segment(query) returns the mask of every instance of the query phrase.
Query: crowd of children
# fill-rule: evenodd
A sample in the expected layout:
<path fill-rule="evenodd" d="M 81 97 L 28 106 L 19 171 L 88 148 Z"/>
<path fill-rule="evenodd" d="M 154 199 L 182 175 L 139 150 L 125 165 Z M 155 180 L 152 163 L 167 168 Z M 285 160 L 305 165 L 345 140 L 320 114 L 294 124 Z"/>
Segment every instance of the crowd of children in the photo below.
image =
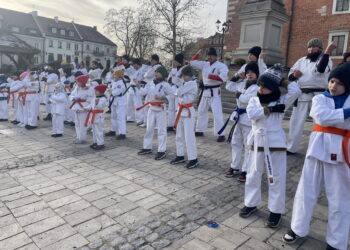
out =
<path fill-rule="evenodd" d="M 169 163 L 174 165 L 186 162 L 185 152 L 187 156 L 186 168 L 190 169 L 199 166 L 196 137 L 203 136 L 207 128 L 209 106 L 214 114 L 214 132 L 220 142 L 226 140 L 225 130 L 230 121 L 234 123 L 227 136 L 232 148 L 232 163 L 225 177 L 239 176 L 238 180 L 245 183 L 244 207 L 240 210 L 240 216 L 246 218 L 253 214 L 261 204 L 261 185 L 263 173 L 266 172 L 268 185 L 268 208 L 270 212 L 266 225 L 271 228 L 277 228 L 285 211 L 287 164 L 287 152 L 292 155 L 297 151 L 304 122 L 309 112 L 315 123 L 311 136 L 300 181 L 295 196 L 291 228 L 283 237 L 284 242 L 291 243 L 308 234 L 311 217 L 322 184 L 324 185 L 329 203 L 327 238 L 327 249 L 347 249 L 350 222 L 347 218 L 350 214 L 350 161 L 349 157 L 350 121 L 350 63 L 347 56 L 341 65 L 333 69 L 330 53 L 337 47 L 331 42 L 324 51 L 321 39 L 311 39 L 308 44 L 308 55 L 302 58 L 292 67 L 287 79 L 283 79 L 282 66 L 277 64 L 270 68 L 266 68 L 260 46 L 249 49 L 248 62 L 228 81 L 228 66 L 218 61 L 215 49 L 209 48 L 207 61 L 199 61 L 200 51 L 186 64 L 183 55 L 179 53 L 174 59 L 174 67 L 169 74 L 156 55 L 152 55 L 149 65 L 144 65 L 140 59 L 131 60 L 127 55 L 105 72 L 96 61 L 89 72 L 72 65 L 63 65 L 58 74 L 48 65 L 43 72 L 26 71 L 20 74 L 14 73 L 7 77 L 0 74 L 0 122 L 6 121 L 13 116 L 12 123 L 30 130 L 38 127 L 39 108 L 41 102 L 45 102 L 47 115 L 44 120 L 52 120 L 52 138 L 63 137 L 65 125 L 74 125 L 76 133 L 75 144 L 86 143 L 88 129 L 92 129 L 93 139 L 92 150 L 104 149 L 104 136 L 114 136 L 118 140 L 126 139 L 128 122 L 136 122 L 139 127 L 147 127 L 139 155 L 152 154 L 153 134 L 157 130 L 158 146 L 155 160 L 165 159 L 167 152 L 167 131 L 176 131 L 176 157 Z M 235 95 L 237 106 L 227 121 L 223 120 L 221 100 L 221 84 L 226 82 L 226 89 Z M 288 141 L 282 126 L 285 110 L 294 105 Z M 201 70 L 203 81 L 200 90 L 197 123 L 194 103 L 198 96 L 198 86 L 195 69 Z M 104 117 L 108 107 L 111 113 L 111 130 L 104 134 Z"/>

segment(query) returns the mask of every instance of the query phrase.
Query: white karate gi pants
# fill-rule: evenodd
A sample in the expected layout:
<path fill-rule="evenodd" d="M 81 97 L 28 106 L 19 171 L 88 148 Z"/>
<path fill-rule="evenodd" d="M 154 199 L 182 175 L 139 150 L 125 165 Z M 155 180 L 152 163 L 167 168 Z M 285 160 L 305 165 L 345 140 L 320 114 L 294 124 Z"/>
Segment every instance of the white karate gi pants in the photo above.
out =
<path fill-rule="evenodd" d="M 206 132 L 208 125 L 209 114 L 208 113 L 209 107 L 210 107 L 213 113 L 214 117 L 214 135 L 218 135 L 221 136 L 225 134 L 224 130 L 221 134 L 217 134 L 218 132 L 223 126 L 224 125 L 222 109 L 221 98 L 220 96 L 216 97 L 205 97 L 203 96 L 199 105 L 198 110 L 198 115 L 196 127 L 196 132 Z"/>
<path fill-rule="evenodd" d="M 178 102 L 176 97 L 172 95 L 171 96 L 167 96 L 168 102 L 168 117 L 167 115 L 168 120 L 167 125 L 168 123 L 168 127 L 173 127 L 175 122 L 177 106 L 178 106 Z"/>
<path fill-rule="evenodd" d="M 88 127 L 86 127 L 84 126 L 87 115 L 88 112 L 84 111 L 80 111 L 82 112 L 75 112 L 75 127 L 77 139 L 81 141 L 86 141 Z"/>
<path fill-rule="evenodd" d="M 167 132 L 166 125 L 167 127 L 166 113 L 164 110 L 158 111 L 154 111 L 150 109 L 149 108 L 148 113 L 146 133 L 144 137 L 144 141 L 143 146 L 144 149 L 152 149 L 154 130 L 157 125 L 158 133 L 158 152 L 164 152 L 166 151 L 167 137 Z"/>
<path fill-rule="evenodd" d="M 114 132 L 118 131 L 119 134 L 126 134 L 126 107 L 127 106 L 118 104 L 116 105 L 112 105 L 111 108 L 111 131 L 115 131 Z"/>
<path fill-rule="evenodd" d="M 326 240 L 328 244 L 337 249 L 344 250 L 348 249 L 348 245 L 350 225 L 350 170 L 346 163 L 340 164 L 331 164 L 323 162 L 309 156 L 305 161 L 302 173 L 295 196 L 294 201 L 291 225 L 292 230 L 299 236 L 304 237 L 309 233 L 310 223 L 314 207 L 321 189 L 324 186 L 328 202 L 328 220 Z"/>
<path fill-rule="evenodd" d="M 251 130 L 251 127 L 240 123 L 239 122 L 236 126 L 232 136 L 231 144 L 232 152 L 232 157 L 231 168 L 247 172 L 247 164 L 249 153 L 249 148 L 247 144 L 248 133 L 249 134 Z M 241 160 L 242 152 L 244 149 L 244 158 L 241 166 Z"/>
<path fill-rule="evenodd" d="M 63 134 L 64 132 L 64 115 L 62 115 L 54 113 L 52 118 L 53 134 Z"/>
<path fill-rule="evenodd" d="M 285 211 L 285 203 L 286 181 L 286 169 L 287 157 L 286 152 L 273 151 L 275 152 L 270 152 L 273 171 L 274 183 L 273 185 L 267 184 L 269 185 L 268 198 L 268 208 L 270 212 L 283 214 Z M 249 155 L 248 166 L 245 187 L 245 206 L 249 207 L 253 207 L 261 205 L 261 186 L 262 176 L 266 168 L 264 160 L 264 152 L 257 152 L 257 159 L 254 158 L 255 152 L 250 150 Z M 254 164 L 256 160 L 257 164 Z"/>
<path fill-rule="evenodd" d="M 191 109 L 190 107 L 191 117 L 180 117 L 176 130 L 176 148 L 177 156 L 184 156 L 185 147 L 187 151 L 188 160 L 193 160 L 197 159 L 197 150 L 195 134 L 194 130 L 195 120 L 195 111 L 193 107 Z"/>
<path fill-rule="evenodd" d="M 8 107 L 7 100 L 1 100 L 0 103 L 0 119 L 8 119 Z"/>
<path fill-rule="evenodd" d="M 95 114 L 95 120 L 93 124 L 92 123 L 93 139 L 93 143 L 95 143 L 98 145 L 104 145 L 104 137 L 103 132 L 104 118 L 101 114 L 97 114 L 96 116 Z"/>
<path fill-rule="evenodd" d="M 38 94 L 34 94 L 37 95 L 31 100 L 26 100 L 26 103 L 24 107 L 25 109 L 25 113 L 26 119 L 25 117 L 26 123 L 24 124 L 27 124 L 31 126 L 38 126 L 38 122 L 39 108 L 40 103 L 39 102 L 39 96 Z"/>

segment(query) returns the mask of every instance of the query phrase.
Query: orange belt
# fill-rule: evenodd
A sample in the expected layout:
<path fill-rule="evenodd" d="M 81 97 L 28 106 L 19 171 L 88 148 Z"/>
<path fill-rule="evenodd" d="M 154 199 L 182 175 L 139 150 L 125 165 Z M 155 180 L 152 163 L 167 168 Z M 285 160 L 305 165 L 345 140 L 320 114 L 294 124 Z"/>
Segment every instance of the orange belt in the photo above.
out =
<path fill-rule="evenodd" d="M 104 111 L 102 110 L 89 110 L 89 111 L 86 118 L 84 126 L 87 127 L 89 122 L 90 116 L 92 113 L 91 124 L 94 124 L 95 119 L 95 115 L 97 114 L 104 113 Z"/>
<path fill-rule="evenodd" d="M 191 113 L 189 108 L 193 106 L 193 104 L 191 103 L 187 103 L 189 104 L 178 104 L 179 108 L 179 110 L 178 110 L 174 125 L 174 129 L 176 129 L 177 126 L 182 113 L 183 109 L 187 109 L 189 113 L 189 117 L 191 117 Z"/>
<path fill-rule="evenodd" d="M 141 106 L 135 109 L 138 111 L 142 109 L 148 105 L 155 106 L 159 106 L 159 107 L 163 105 L 165 103 L 163 102 L 155 102 L 149 101 L 151 102 L 148 102 Z"/>
<path fill-rule="evenodd" d="M 348 144 L 350 137 L 350 130 L 337 128 L 335 127 L 324 127 L 318 124 L 315 124 L 313 131 L 316 132 L 320 132 L 334 134 L 339 135 L 344 137 L 342 144 L 343 152 L 345 161 L 349 167 L 350 169 L 349 151 Z"/>
<path fill-rule="evenodd" d="M 79 104 L 81 108 L 84 108 L 82 104 L 84 102 L 86 102 L 86 100 L 80 99 L 82 100 L 74 101 L 73 102 L 70 107 L 71 110 L 72 108 L 75 104 Z"/>
<path fill-rule="evenodd" d="M 37 92 L 35 91 L 30 91 L 26 92 L 19 92 L 18 100 L 19 99 L 22 97 L 22 103 L 24 106 L 26 102 L 26 98 L 27 94 L 37 94 Z"/>
<path fill-rule="evenodd" d="M 11 95 L 12 97 L 12 106 L 14 109 L 14 103 L 15 99 L 14 94 L 18 92 L 19 91 L 13 91 L 9 93 L 7 98 L 7 102 L 9 105 L 10 99 Z"/>

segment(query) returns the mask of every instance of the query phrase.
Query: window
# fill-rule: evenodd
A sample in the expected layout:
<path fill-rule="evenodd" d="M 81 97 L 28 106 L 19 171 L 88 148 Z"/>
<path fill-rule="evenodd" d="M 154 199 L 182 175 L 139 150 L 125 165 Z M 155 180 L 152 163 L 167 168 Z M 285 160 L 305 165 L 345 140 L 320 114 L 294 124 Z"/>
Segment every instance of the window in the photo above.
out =
<path fill-rule="evenodd" d="M 333 14 L 337 14 L 350 13 L 350 0 L 333 0 Z"/>
<path fill-rule="evenodd" d="M 57 60 L 58 62 L 62 62 L 62 58 L 63 58 L 62 54 L 57 54 Z"/>
<path fill-rule="evenodd" d="M 79 44 L 75 44 L 75 50 L 79 50 Z"/>
<path fill-rule="evenodd" d="M 337 48 L 334 50 L 332 52 L 331 56 L 337 58 L 342 58 L 343 53 L 345 53 L 347 48 L 348 42 L 348 36 L 349 32 L 347 31 L 331 31 L 329 35 L 329 42 L 333 41 L 337 44 Z"/>
<path fill-rule="evenodd" d="M 60 41 L 58 41 L 58 48 L 61 49 L 62 49 L 62 42 Z"/>
<path fill-rule="evenodd" d="M 34 43 L 34 47 L 38 49 L 39 47 L 39 43 Z"/>
<path fill-rule="evenodd" d="M 49 47 L 53 48 L 53 40 L 49 40 Z"/>
<path fill-rule="evenodd" d="M 38 64 L 39 63 L 39 59 L 38 56 L 34 56 L 34 64 Z"/>
<path fill-rule="evenodd" d="M 55 34 L 56 32 L 57 34 L 57 29 L 53 27 L 51 30 L 51 32 Z"/>
<path fill-rule="evenodd" d="M 29 29 L 29 34 L 37 34 L 38 33 L 37 30 L 33 29 Z"/>
<path fill-rule="evenodd" d="M 11 29 L 12 32 L 20 32 L 20 28 L 16 26 L 12 26 Z"/>
<path fill-rule="evenodd" d="M 70 55 L 66 55 L 66 62 L 70 63 L 71 61 L 71 56 Z"/>
<path fill-rule="evenodd" d="M 99 52 L 99 47 L 96 47 L 95 50 L 97 52 Z"/>
<path fill-rule="evenodd" d="M 61 29 L 60 32 L 60 34 L 64 36 L 66 34 L 65 30 Z"/>
<path fill-rule="evenodd" d="M 67 50 L 70 50 L 71 46 L 71 45 L 68 41 L 66 45 Z"/>
<path fill-rule="evenodd" d="M 90 47 L 88 43 L 86 46 L 86 50 L 89 51 L 90 49 Z"/>
<path fill-rule="evenodd" d="M 110 48 L 107 48 L 106 51 L 108 53 L 110 53 Z"/>
<path fill-rule="evenodd" d="M 73 31 L 69 31 L 69 36 L 73 37 L 74 36 L 74 32 Z"/>
<path fill-rule="evenodd" d="M 49 53 L 48 56 L 48 61 L 49 63 L 54 61 L 54 54 L 53 53 Z"/>

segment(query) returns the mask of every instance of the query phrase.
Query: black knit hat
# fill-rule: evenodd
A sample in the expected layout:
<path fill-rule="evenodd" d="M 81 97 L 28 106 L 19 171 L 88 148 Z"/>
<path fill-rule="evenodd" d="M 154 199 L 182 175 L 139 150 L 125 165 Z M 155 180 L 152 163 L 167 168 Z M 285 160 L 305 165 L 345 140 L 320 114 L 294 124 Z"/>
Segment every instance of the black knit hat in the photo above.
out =
<path fill-rule="evenodd" d="M 259 77 L 259 68 L 257 63 L 255 62 L 250 62 L 246 65 L 245 70 L 245 76 L 249 70 L 253 71 L 256 75 L 258 79 Z"/>
<path fill-rule="evenodd" d="M 275 64 L 275 65 L 267 70 L 261 75 L 260 76 L 258 80 L 258 85 L 261 85 L 266 88 L 271 90 L 273 92 L 278 92 L 282 81 L 282 66 L 279 64 Z"/>
<path fill-rule="evenodd" d="M 216 49 L 211 47 L 212 48 L 209 48 L 207 55 L 216 56 L 217 56 L 217 54 Z"/>
<path fill-rule="evenodd" d="M 159 67 L 154 71 L 160 73 L 164 79 L 165 78 L 168 77 L 168 72 L 164 66 L 160 66 L 162 67 Z"/>
<path fill-rule="evenodd" d="M 328 80 L 332 80 L 330 79 L 335 78 L 337 79 L 344 84 L 347 93 L 350 93 L 350 62 L 347 62 L 333 69 L 330 74 Z"/>
<path fill-rule="evenodd" d="M 125 54 L 125 55 L 122 56 L 122 59 L 124 59 L 128 61 L 130 61 L 130 57 L 129 56 Z"/>
<path fill-rule="evenodd" d="M 142 64 L 141 60 L 139 59 L 135 59 L 132 61 L 134 65 L 135 64 L 136 64 L 141 66 Z"/>
<path fill-rule="evenodd" d="M 155 60 L 155 61 L 159 62 L 159 56 L 157 54 L 153 54 L 151 57 L 151 60 Z"/>
<path fill-rule="evenodd" d="M 184 55 L 182 54 L 177 54 L 174 59 L 176 61 L 182 65 L 184 62 Z"/>
<path fill-rule="evenodd" d="M 259 58 L 260 54 L 261 54 L 262 48 L 258 46 L 254 46 L 256 47 L 251 47 L 253 48 L 249 49 L 248 53 L 252 54 L 257 58 Z"/>
<path fill-rule="evenodd" d="M 80 71 L 77 71 L 74 75 L 74 77 L 77 77 L 82 75 L 84 74 Z"/>
<path fill-rule="evenodd" d="M 193 67 L 192 67 L 189 65 L 187 66 L 182 69 L 180 77 L 187 76 L 193 77 L 192 76 L 194 75 L 194 71 Z"/>

